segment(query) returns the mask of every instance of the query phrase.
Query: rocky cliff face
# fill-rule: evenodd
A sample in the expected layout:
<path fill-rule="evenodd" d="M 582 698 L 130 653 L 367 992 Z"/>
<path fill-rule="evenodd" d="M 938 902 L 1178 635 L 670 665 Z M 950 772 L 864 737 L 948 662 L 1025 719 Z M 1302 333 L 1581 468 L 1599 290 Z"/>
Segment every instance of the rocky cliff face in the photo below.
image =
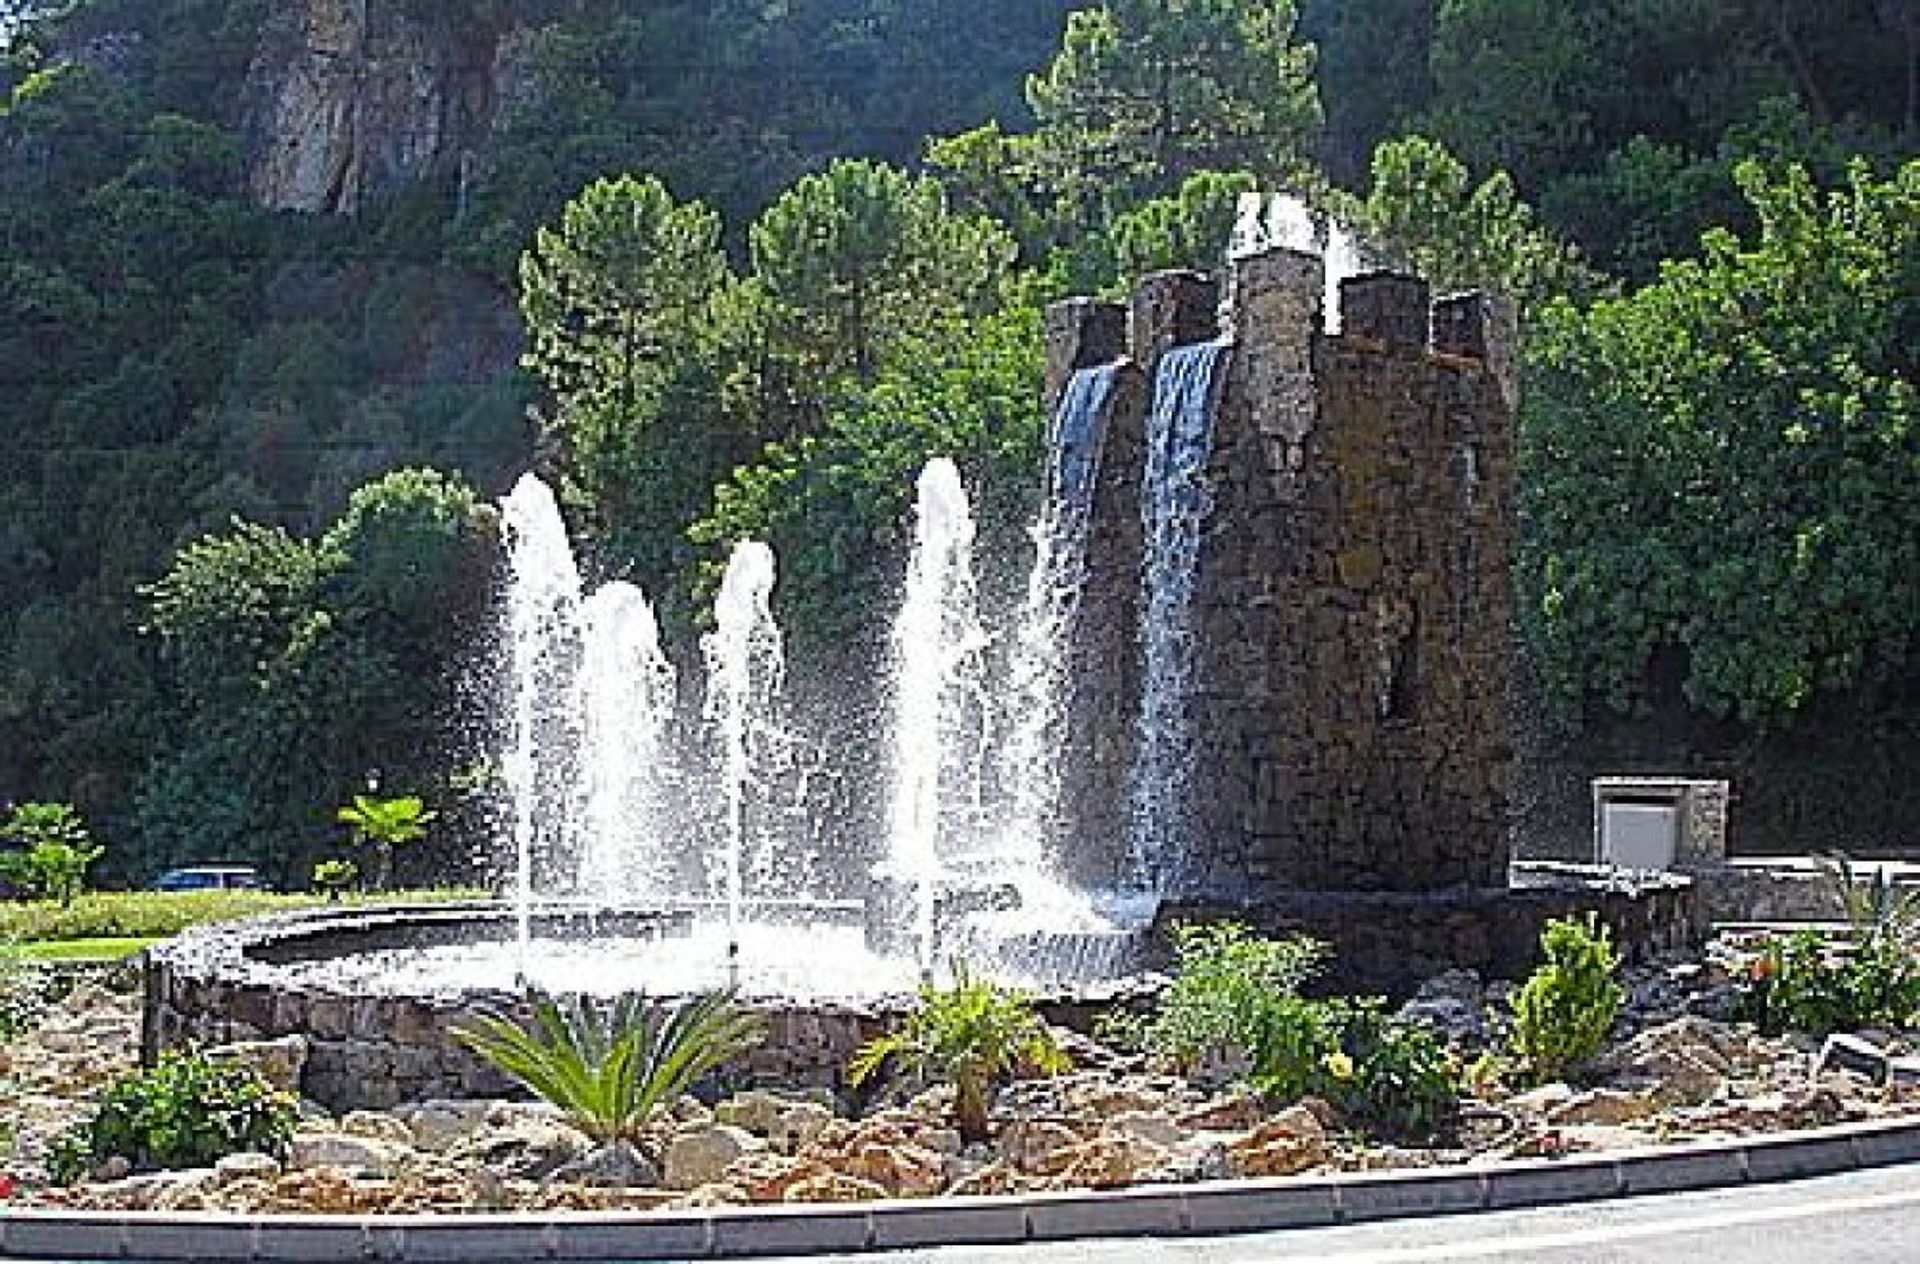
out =
<path fill-rule="evenodd" d="M 486 135 L 501 102 L 509 98 L 523 76 L 530 32 L 521 26 L 473 24 L 452 5 L 402 6 L 370 0 L 295 0 L 275 10 L 248 75 L 246 114 L 251 156 L 249 178 L 255 198 L 267 208 L 353 215 L 370 198 L 436 173 L 463 171 Z"/>

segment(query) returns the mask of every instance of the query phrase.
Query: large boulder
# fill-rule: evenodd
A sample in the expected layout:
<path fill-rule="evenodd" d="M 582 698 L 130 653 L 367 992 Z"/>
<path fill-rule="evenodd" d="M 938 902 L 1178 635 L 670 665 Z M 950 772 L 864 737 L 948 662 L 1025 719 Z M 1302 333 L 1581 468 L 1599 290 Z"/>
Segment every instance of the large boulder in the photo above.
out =
<path fill-rule="evenodd" d="M 1319 1117 L 1305 1105 L 1296 1105 L 1271 1118 L 1226 1146 L 1227 1157 L 1233 1171 L 1241 1177 L 1289 1176 L 1310 1170 L 1326 1162 L 1329 1156 L 1328 1134 Z"/>

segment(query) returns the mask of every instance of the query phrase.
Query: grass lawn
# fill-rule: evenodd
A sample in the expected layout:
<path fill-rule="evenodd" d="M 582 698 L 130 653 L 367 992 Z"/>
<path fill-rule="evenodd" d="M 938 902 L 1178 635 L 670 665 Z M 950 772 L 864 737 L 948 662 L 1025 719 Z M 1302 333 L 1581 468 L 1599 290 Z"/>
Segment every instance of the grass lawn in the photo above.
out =
<path fill-rule="evenodd" d="M 138 952 L 158 941 L 156 937 L 125 937 L 121 938 L 93 938 L 28 942 L 18 946 L 21 959 L 31 961 L 107 961 L 118 960 Z"/>
<path fill-rule="evenodd" d="M 134 948 L 173 935 L 193 925 L 325 905 L 325 896 L 240 890 L 182 892 L 93 892 L 79 896 L 66 908 L 51 900 L 0 902 L 0 941 L 57 951 L 52 945 L 78 943 L 134 943 Z M 374 896 L 348 896 L 344 903 L 377 902 L 431 903 L 484 897 L 484 893 L 470 888 L 387 892 Z"/>

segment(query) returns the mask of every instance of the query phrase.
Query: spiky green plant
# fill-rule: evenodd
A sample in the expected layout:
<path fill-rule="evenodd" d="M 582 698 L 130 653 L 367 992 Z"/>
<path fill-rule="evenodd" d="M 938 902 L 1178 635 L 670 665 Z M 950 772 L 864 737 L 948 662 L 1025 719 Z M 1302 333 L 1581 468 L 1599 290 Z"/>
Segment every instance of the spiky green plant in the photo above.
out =
<path fill-rule="evenodd" d="M 1849 856 L 1841 852 L 1813 857 L 1815 865 L 1843 910 L 1856 939 L 1863 942 L 1886 938 L 1905 943 L 1913 941 L 1920 926 L 1920 892 L 1898 890 L 1890 880 L 1885 866 L 1874 866 L 1867 880 L 1860 879 Z"/>
<path fill-rule="evenodd" d="M 557 997 L 538 992 L 529 995 L 530 1021 L 524 1023 L 498 1010 L 485 1010 L 452 1031 L 454 1037 L 495 1067 L 564 1112 L 575 1125 L 598 1141 L 633 1140 L 657 1107 L 678 1099 L 705 1074 L 757 1045 L 765 1035 L 762 1018 L 737 1006 L 731 991 L 702 994 L 673 1007 L 631 993 L 600 1005 L 576 996 Z"/>
<path fill-rule="evenodd" d="M 848 1076 L 855 1085 L 868 1081 L 891 1058 L 899 1072 L 924 1080 L 945 1079 L 955 1090 L 955 1120 L 964 1139 L 971 1141 L 987 1139 L 989 1096 L 995 1082 L 1024 1068 L 1049 1076 L 1068 1069 L 1070 1062 L 1024 993 L 972 975 L 964 966 L 956 966 L 951 987 L 924 984 L 920 990 L 921 1006 L 899 1028 L 864 1044 L 848 1064 Z"/>

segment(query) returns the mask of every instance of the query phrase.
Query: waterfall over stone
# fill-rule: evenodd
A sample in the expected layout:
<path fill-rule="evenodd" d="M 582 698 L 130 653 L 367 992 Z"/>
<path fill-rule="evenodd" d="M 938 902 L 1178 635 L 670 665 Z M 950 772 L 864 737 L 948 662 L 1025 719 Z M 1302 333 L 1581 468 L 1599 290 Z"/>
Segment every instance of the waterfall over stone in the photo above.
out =
<path fill-rule="evenodd" d="M 1192 852 L 1188 835 L 1196 750 L 1192 701 L 1196 683 L 1196 650 L 1192 611 L 1203 526 L 1213 504 L 1208 472 L 1223 361 L 1229 347 L 1218 341 L 1170 349 L 1159 363 L 1147 433 L 1147 454 L 1141 506 L 1145 551 L 1140 636 L 1143 670 L 1130 810 L 1130 881 L 1145 893 L 1161 894 L 1177 877 L 1182 858 Z"/>

